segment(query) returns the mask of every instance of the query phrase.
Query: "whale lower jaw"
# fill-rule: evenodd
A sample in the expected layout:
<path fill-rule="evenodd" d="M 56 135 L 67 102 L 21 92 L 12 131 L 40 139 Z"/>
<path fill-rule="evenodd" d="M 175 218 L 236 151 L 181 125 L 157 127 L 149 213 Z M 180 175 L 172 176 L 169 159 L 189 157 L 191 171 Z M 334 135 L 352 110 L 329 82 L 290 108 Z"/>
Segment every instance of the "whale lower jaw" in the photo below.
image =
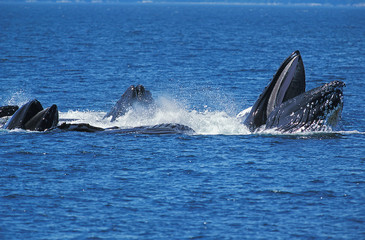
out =
<path fill-rule="evenodd" d="M 311 121 L 303 123 L 293 124 L 289 127 L 280 127 L 275 129 L 275 130 L 283 132 L 292 133 L 315 132 L 331 131 L 335 129 L 341 117 L 341 113 L 342 111 L 343 105 L 338 105 L 333 108 L 332 107 L 321 116 Z"/>
<path fill-rule="evenodd" d="M 297 132 L 320 131 L 324 131 L 333 130 L 337 125 L 340 119 L 343 106 L 343 90 L 344 83 L 339 81 L 334 81 L 304 93 L 282 104 L 273 111 L 268 118 L 265 128 L 268 129 L 274 129 L 281 132 Z"/>

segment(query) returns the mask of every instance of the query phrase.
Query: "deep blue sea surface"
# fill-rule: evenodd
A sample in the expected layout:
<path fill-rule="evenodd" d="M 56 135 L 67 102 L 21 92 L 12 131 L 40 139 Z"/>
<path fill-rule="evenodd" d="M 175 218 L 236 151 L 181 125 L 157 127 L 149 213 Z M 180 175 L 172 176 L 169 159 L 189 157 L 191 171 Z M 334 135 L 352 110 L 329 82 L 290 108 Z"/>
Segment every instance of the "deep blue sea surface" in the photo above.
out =
<path fill-rule="evenodd" d="M 0 8 L 0 106 L 12 104 L 21 105 L 36 97 L 45 107 L 57 104 L 61 119 L 104 127 L 114 126 L 129 127 L 170 122 L 188 125 L 197 132 L 193 135 L 160 135 L 64 132 L 57 131 L 39 132 L 0 130 L 0 239 L 365 239 L 365 97 L 365 8 L 207 5 L 171 4 L 2 4 Z M 297 49 L 301 51 L 306 71 L 307 90 L 334 80 L 345 81 L 344 107 L 339 131 L 310 134 L 281 134 L 266 132 L 252 134 L 234 117 L 242 110 L 252 105 L 284 59 Z M 142 84 L 151 91 L 158 105 L 155 113 L 151 118 L 133 111 L 111 123 L 103 117 L 131 84 Z"/>

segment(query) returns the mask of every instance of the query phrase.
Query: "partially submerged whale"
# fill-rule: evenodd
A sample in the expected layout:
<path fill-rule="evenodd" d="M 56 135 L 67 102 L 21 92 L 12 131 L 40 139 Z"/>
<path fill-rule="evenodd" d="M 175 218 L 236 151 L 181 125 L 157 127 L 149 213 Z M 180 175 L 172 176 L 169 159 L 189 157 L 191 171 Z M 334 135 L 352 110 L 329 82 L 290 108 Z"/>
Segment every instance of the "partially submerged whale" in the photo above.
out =
<path fill-rule="evenodd" d="M 143 126 L 130 128 L 126 128 L 122 129 L 117 127 L 106 128 L 102 128 L 96 127 L 86 123 L 76 124 L 63 123 L 56 128 L 67 131 L 88 132 L 101 132 L 106 131 L 115 133 L 130 134 L 128 133 L 145 134 L 156 134 L 160 135 L 165 134 L 194 134 L 195 132 L 193 129 L 185 125 L 173 123 L 165 123 L 149 126 Z"/>
<path fill-rule="evenodd" d="M 111 116 L 111 122 L 115 121 L 118 117 L 122 116 L 129 110 L 134 107 L 139 106 L 144 107 L 148 107 L 152 105 L 154 101 L 150 92 L 150 91 L 146 90 L 143 85 L 136 85 L 138 86 L 131 85 L 124 93 L 121 97 L 113 107 L 103 118 L 107 118 Z"/>
<path fill-rule="evenodd" d="M 35 131 L 44 131 L 53 127 L 57 126 L 59 118 L 57 106 L 53 104 L 51 107 L 44 109 L 41 104 L 38 100 L 34 99 L 25 104 L 15 112 L 5 125 L 4 128 L 10 130 L 19 128 L 21 129 Z"/>
<path fill-rule="evenodd" d="M 346 85 L 340 81 L 334 81 L 309 91 L 305 93 L 305 74 L 303 62 L 299 51 L 295 51 L 284 61 L 268 85 L 252 107 L 250 112 L 243 123 L 253 132 L 264 127 L 266 129 L 274 129 L 283 132 L 293 132 L 320 131 L 335 127 L 340 118 L 343 105 L 343 87 Z"/>

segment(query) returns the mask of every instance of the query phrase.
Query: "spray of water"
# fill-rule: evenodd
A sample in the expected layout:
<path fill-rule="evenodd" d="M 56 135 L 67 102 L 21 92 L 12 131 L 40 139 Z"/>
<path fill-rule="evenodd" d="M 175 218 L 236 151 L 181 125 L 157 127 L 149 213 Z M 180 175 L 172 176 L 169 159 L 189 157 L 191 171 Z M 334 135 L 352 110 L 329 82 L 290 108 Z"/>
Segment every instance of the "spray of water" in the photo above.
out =
<path fill-rule="evenodd" d="M 28 102 L 30 98 L 26 92 L 21 89 L 19 90 L 11 95 L 12 96 L 7 96 L 3 98 L 1 98 L 1 102 L 0 106 L 11 105 L 18 105 L 20 106 Z"/>
<path fill-rule="evenodd" d="M 153 109 L 137 108 L 132 109 L 123 116 L 119 117 L 116 121 L 110 123 L 110 118 L 106 119 L 102 119 L 106 112 L 76 111 L 60 112 L 60 120 L 71 123 L 88 123 L 94 126 L 105 128 L 111 127 L 128 128 L 143 126 L 150 126 L 165 123 L 176 123 L 188 126 L 195 130 L 196 134 L 209 135 L 215 135 L 219 134 L 230 135 L 241 135 L 250 134 L 249 130 L 245 126 L 241 124 L 241 119 L 234 116 L 229 116 L 225 111 L 213 111 L 205 110 L 201 112 L 194 110 L 189 110 L 177 102 L 173 100 L 162 97 L 156 100 L 156 105 Z"/>

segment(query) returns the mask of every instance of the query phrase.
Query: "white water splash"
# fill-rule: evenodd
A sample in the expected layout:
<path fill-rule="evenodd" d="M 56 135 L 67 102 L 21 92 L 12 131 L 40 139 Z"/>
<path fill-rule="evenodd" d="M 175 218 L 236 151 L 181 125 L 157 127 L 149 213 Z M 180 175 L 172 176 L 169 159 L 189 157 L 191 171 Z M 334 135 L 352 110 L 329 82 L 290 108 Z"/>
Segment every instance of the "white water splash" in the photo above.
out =
<path fill-rule="evenodd" d="M 141 109 L 137 108 L 132 109 L 123 116 L 119 117 L 116 121 L 110 123 L 110 118 L 102 119 L 107 112 L 79 111 L 60 112 L 60 123 L 64 122 L 73 123 L 88 123 L 94 126 L 104 128 L 114 127 L 125 128 L 129 128 L 141 126 L 150 126 L 165 123 L 173 123 L 182 124 L 191 127 L 198 135 L 245 135 L 250 134 L 248 128 L 241 123 L 241 119 L 234 116 L 229 116 L 225 111 L 210 111 L 206 110 L 202 112 L 194 110 L 188 110 L 183 106 L 175 101 L 165 98 L 160 98 L 156 100 L 156 108 L 147 110 L 142 108 Z"/>
<path fill-rule="evenodd" d="M 9 97 L 7 97 L 3 99 L 1 99 L 1 105 L 5 106 L 6 105 L 16 105 L 20 106 L 26 103 L 31 99 L 29 95 L 24 91 L 21 88 L 20 90 L 14 93 Z"/>

